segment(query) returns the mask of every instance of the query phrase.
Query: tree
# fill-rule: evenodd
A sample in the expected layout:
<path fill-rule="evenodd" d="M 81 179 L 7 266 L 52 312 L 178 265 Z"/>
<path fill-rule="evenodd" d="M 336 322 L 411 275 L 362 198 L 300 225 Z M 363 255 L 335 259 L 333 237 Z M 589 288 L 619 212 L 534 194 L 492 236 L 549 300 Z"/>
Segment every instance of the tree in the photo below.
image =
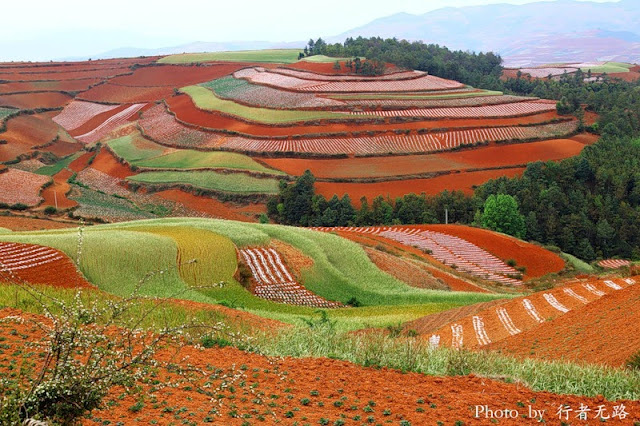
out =
<path fill-rule="evenodd" d="M 341 65 L 339 61 L 335 61 L 333 67 L 334 70 L 338 72 L 341 70 Z"/>
<path fill-rule="evenodd" d="M 521 238 L 525 237 L 526 229 L 524 216 L 521 215 L 518 208 L 518 204 L 515 198 L 509 195 L 503 194 L 489 196 L 485 202 L 484 207 L 484 211 L 482 217 L 482 225 L 495 231 L 501 232 Z"/>

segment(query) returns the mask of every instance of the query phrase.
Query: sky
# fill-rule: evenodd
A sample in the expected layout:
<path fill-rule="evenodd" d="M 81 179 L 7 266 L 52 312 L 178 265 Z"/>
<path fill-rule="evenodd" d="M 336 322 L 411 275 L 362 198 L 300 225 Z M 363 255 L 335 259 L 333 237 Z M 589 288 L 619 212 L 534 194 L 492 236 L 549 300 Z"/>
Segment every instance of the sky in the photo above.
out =
<path fill-rule="evenodd" d="M 525 4 L 533 0 L 392 0 L 323 0 L 315 3 L 296 0 L 248 0 L 234 1 L 202 0 L 109 0 L 100 2 L 85 0 L 32 0 L 7 2 L 2 6 L 3 24 L 0 28 L 0 60 L 43 60 L 95 54 L 122 47 L 156 48 L 179 45 L 196 41 L 216 42 L 229 41 L 251 41 L 258 40 L 276 42 L 305 40 L 311 37 L 336 35 L 352 28 L 363 25 L 375 19 L 401 12 L 420 14 L 446 6 L 465 6 L 498 3 Z"/>

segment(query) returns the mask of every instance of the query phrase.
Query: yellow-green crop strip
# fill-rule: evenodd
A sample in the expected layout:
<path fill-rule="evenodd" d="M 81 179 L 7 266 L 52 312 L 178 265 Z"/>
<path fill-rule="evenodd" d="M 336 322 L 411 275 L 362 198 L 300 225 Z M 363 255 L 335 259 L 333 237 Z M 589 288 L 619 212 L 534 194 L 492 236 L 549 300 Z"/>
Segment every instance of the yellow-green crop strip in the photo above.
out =
<path fill-rule="evenodd" d="M 197 63 L 217 61 L 244 62 L 275 63 L 293 63 L 298 61 L 298 56 L 302 49 L 269 49 L 265 50 L 228 51 L 220 52 L 196 53 L 179 54 L 163 57 L 157 63 L 170 64 L 182 64 Z"/>

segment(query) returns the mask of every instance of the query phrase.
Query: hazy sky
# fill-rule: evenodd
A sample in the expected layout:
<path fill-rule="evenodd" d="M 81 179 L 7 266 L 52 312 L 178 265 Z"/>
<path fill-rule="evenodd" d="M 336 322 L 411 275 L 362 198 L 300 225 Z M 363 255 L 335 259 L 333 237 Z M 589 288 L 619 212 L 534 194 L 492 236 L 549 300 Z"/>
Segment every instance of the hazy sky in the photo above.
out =
<path fill-rule="evenodd" d="M 24 0 L 6 2 L 2 5 L 3 23 L 0 27 L 0 60 L 56 58 L 75 55 L 89 55 L 120 47 L 162 47 L 197 41 L 245 41 L 249 40 L 286 41 L 306 40 L 310 36 L 331 36 L 364 24 L 374 19 L 400 12 L 417 14 L 448 6 L 464 6 L 502 2 L 516 4 L 531 3 L 531 0 L 345 0 L 304 1 L 296 0 L 241 0 L 237 1 L 173 0 L 104 0 L 99 2 L 87 0 Z"/>

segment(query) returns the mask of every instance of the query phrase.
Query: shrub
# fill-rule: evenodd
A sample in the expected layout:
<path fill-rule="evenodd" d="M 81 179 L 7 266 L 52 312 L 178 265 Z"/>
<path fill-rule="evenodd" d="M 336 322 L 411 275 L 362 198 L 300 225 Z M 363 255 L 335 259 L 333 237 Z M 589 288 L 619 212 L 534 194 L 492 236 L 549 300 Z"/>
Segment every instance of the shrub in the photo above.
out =
<path fill-rule="evenodd" d="M 47 206 L 44 210 L 44 213 L 47 215 L 53 215 L 57 213 L 57 209 L 55 207 L 51 206 Z"/>

